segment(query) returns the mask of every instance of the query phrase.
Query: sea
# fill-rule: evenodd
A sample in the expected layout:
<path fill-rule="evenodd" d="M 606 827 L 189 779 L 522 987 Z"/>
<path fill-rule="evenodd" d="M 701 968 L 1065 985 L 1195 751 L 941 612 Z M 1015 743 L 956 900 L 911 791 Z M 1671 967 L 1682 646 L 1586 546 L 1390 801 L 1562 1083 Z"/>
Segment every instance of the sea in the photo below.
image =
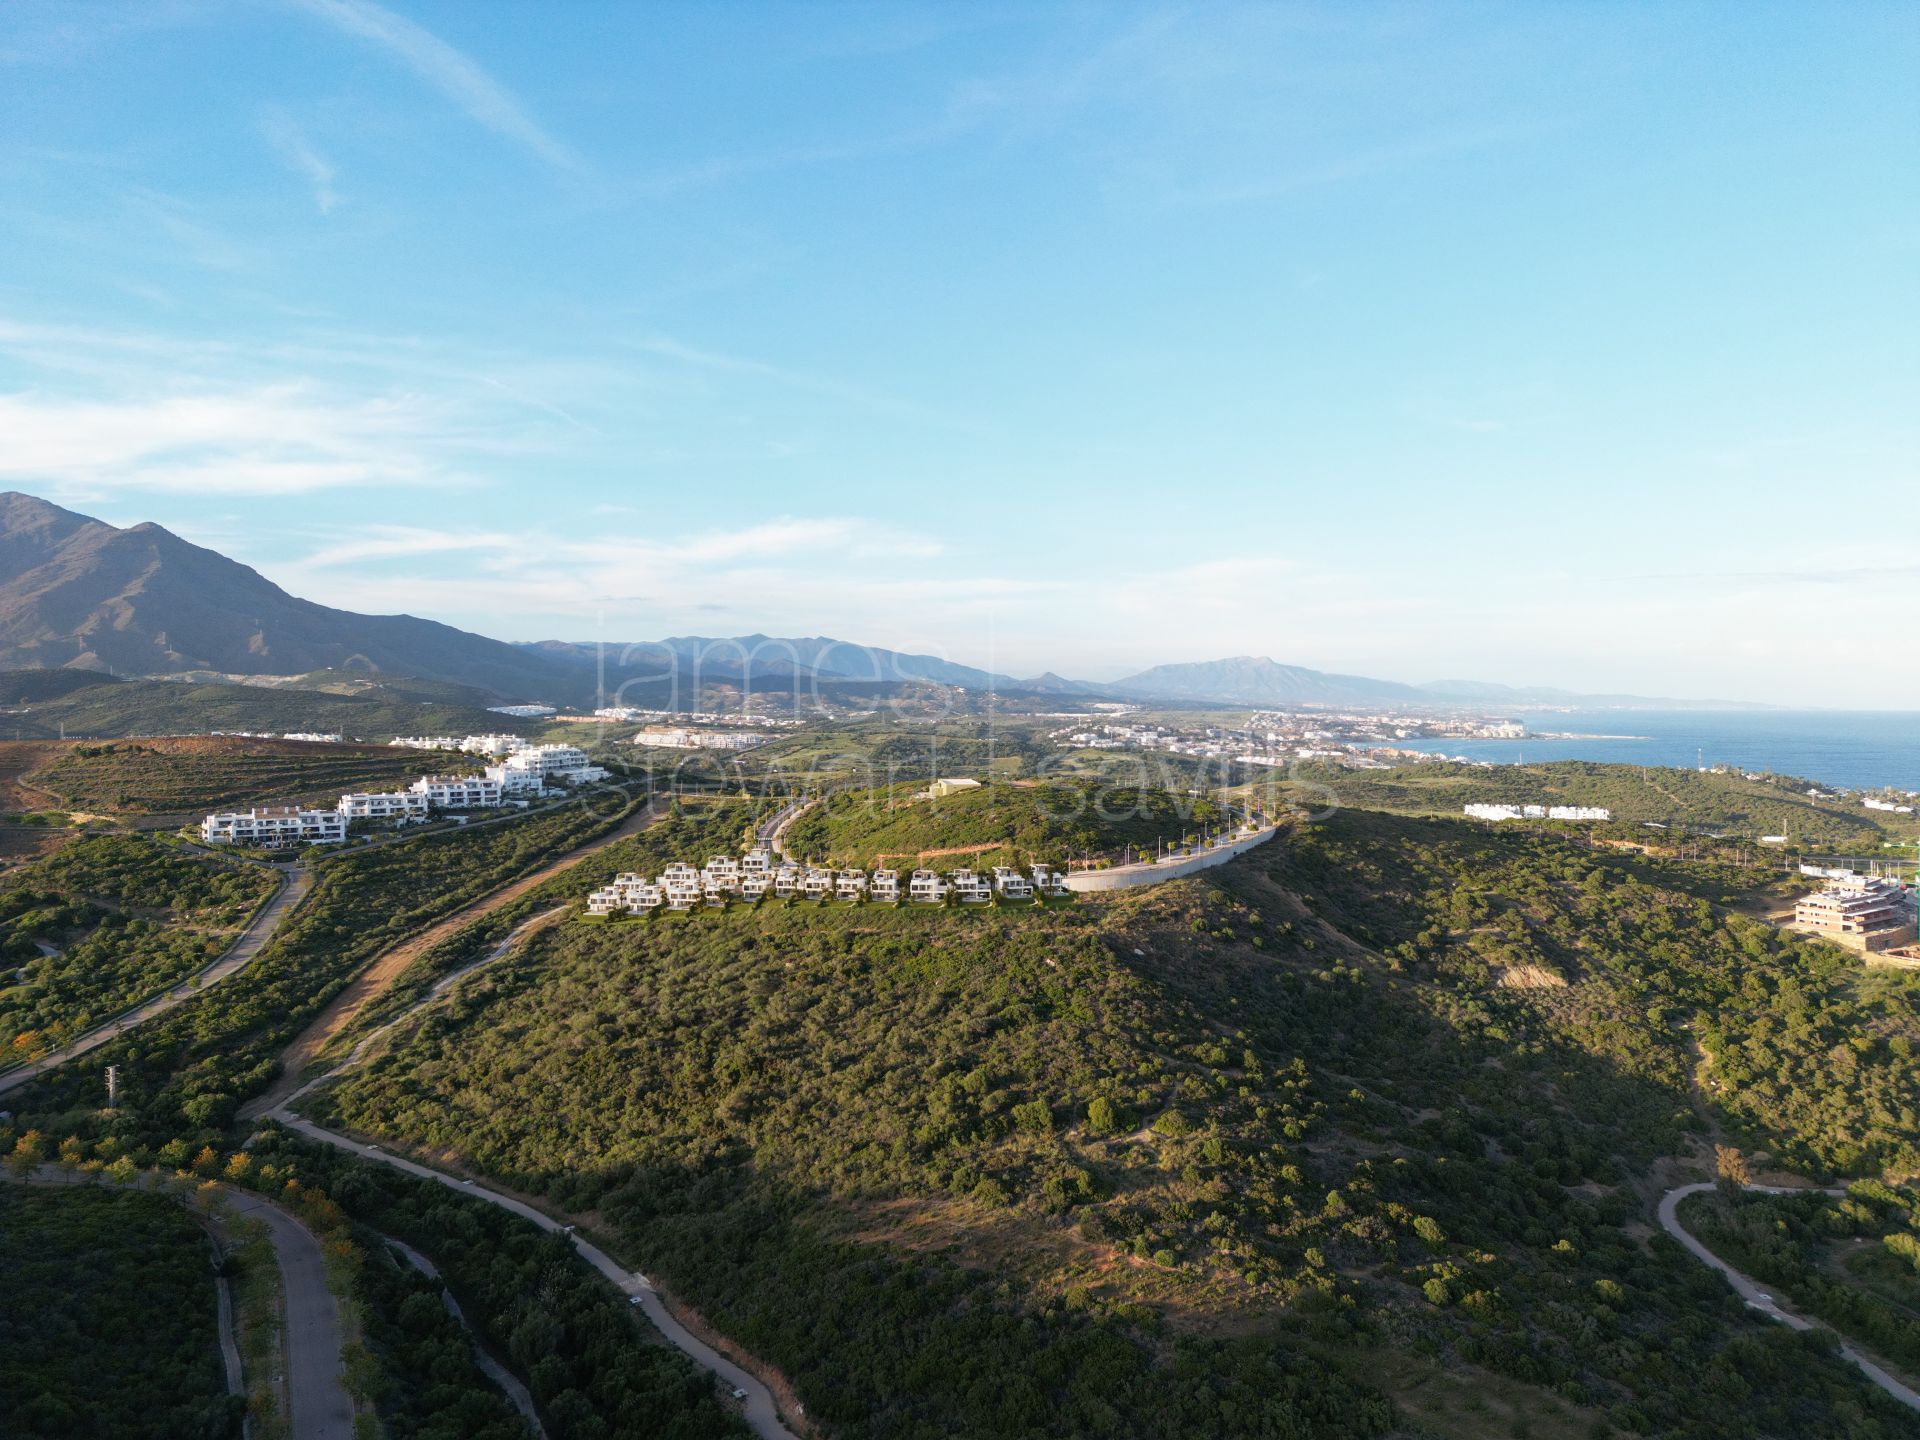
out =
<path fill-rule="evenodd" d="M 1574 737 L 1507 740 L 1446 738 L 1396 741 L 1403 748 L 1496 763 L 1569 760 L 1684 767 L 1722 764 L 1752 771 L 1766 770 L 1847 788 L 1920 790 L 1920 712 L 1747 710 L 1723 711 L 1608 710 L 1530 711 L 1515 714 L 1537 737 L 1550 734 Z"/>

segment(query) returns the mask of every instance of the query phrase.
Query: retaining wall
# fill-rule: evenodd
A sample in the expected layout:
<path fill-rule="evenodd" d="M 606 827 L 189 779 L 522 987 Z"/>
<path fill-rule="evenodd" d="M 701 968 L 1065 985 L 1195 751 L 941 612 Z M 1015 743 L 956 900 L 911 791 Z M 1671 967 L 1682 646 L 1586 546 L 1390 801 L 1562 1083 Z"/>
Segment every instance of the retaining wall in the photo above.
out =
<path fill-rule="evenodd" d="M 1065 883 L 1070 890 L 1081 893 L 1105 892 L 1168 881 L 1221 865 L 1247 851 L 1272 839 L 1277 832 L 1275 828 L 1269 828 L 1222 845 L 1211 847 L 1198 853 L 1156 863 L 1139 863 L 1100 870 L 1083 871 L 1069 875 Z"/>

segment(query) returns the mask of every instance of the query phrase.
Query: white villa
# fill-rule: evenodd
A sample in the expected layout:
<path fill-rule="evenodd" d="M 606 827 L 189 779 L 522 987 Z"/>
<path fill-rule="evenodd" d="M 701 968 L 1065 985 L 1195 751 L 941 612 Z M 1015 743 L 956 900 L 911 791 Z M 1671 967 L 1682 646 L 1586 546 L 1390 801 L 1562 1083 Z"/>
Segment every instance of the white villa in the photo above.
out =
<path fill-rule="evenodd" d="M 213 844 L 242 844 L 275 847 L 297 844 L 340 843 L 346 839 L 346 820 L 338 810 L 318 810 L 288 806 L 250 809 L 246 811 L 210 814 L 203 821 L 201 828 L 202 841 Z"/>
<path fill-rule="evenodd" d="M 752 905 L 766 898 L 860 903 L 942 905 L 951 897 L 968 904 L 1030 901 L 1040 896 L 1063 897 L 1070 894 L 1063 873 L 1037 863 L 1025 874 L 1012 867 L 996 866 L 988 876 L 963 868 L 949 876 L 924 868 L 912 871 L 903 894 L 901 871 L 889 868 L 868 870 L 778 861 L 765 849 L 754 849 L 739 859 L 723 855 L 709 856 L 700 869 L 685 861 L 668 864 L 657 879 L 624 873 L 588 897 L 587 912 L 592 915 L 642 914 L 661 909 L 683 912 L 702 907 L 722 908 L 736 898 Z"/>

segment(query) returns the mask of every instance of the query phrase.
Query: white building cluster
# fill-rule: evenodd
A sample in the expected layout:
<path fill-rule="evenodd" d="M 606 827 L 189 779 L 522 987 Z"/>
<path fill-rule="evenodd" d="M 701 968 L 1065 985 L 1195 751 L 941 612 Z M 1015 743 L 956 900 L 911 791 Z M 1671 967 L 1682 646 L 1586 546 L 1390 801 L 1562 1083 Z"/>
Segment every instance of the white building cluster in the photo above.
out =
<path fill-rule="evenodd" d="M 1524 805 L 1475 803 L 1464 806 L 1464 814 L 1471 818 L 1493 821 L 1528 819 L 1602 822 L 1611 820 L 1611 811 L 1605 807 Z"/>
<path fill-rule="evenodd" d="M 1068 894 L 1063 874 L 1038 863 L 1026 874 L 1010 867 L 995 867 L 983 874 L 966 868 L 945 873 L 921 868 L 910 873 L 903 891 L 901 871 L 893 869 L 843 869 L 778 861 L 765 849 L 753 849 L 743 857 L 711 856 L 701 869 L 680 861 L 670 865 L 656 878 L 628 872 L 588 896 L 587 911 L 592 915 L 645 914 L 660 910 L 682 912 L 702 907 L 722 908 L 735 899 L 752 904 L 768 899 L 803 899 L 821 902 L 942 905 L 947 903 L 988 904 L 997 897 L 1014 902 Z"/>
<path fill-rule="evenodd" d="M 654 727 L 650 726 L 635 735 L 631 743 L 643 746 L 683 749 L 707 749 L 721 751 L 744 751 L 768 744 L 773 737 L 764 733 L 745 731 L 706 731 L 675 727 Z"/>
<path fill-rule="evenodd" d="M 276 807 L 210 814 L 202 821 L 201 836 L 206 843 L 276 846 L 343 842 L 350 821 L 420 822 L 436 811 L 464 811 L 525 803 L 544 794 L 551 784 L 579 785 L 606 779 L 610 772 L 591 764 L 585 752 L 571 745 L 530 746 L 520 741 L 522 747 L 480 776 L 432 775 L 415 780 L 404 792 L 347 792 L 334 810 Z"/>

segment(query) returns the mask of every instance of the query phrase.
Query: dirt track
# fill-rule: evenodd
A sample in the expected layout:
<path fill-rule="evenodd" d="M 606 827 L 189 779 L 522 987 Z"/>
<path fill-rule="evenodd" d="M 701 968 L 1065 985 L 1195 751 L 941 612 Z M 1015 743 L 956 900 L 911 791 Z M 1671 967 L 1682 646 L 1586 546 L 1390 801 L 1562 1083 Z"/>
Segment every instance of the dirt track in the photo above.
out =
<path fill-rule="evenodd" d="M 242 1106 L 240 1117 L 253 1120 L 281 1105 L 299 1088 L 301 1074 L 368 1003 L 386 991 L 401 974 L 432 947 L 469 924 L 513 902 L 553 876 L 618 841 L 632 837 L 667 812 L 652 805 L 622 823 L 613 832 L 585 844 L 476 901 L 379 955 L 373 963 L 344 988 L 281 1054 L 281 1073 L 270 1091 Z"/>

